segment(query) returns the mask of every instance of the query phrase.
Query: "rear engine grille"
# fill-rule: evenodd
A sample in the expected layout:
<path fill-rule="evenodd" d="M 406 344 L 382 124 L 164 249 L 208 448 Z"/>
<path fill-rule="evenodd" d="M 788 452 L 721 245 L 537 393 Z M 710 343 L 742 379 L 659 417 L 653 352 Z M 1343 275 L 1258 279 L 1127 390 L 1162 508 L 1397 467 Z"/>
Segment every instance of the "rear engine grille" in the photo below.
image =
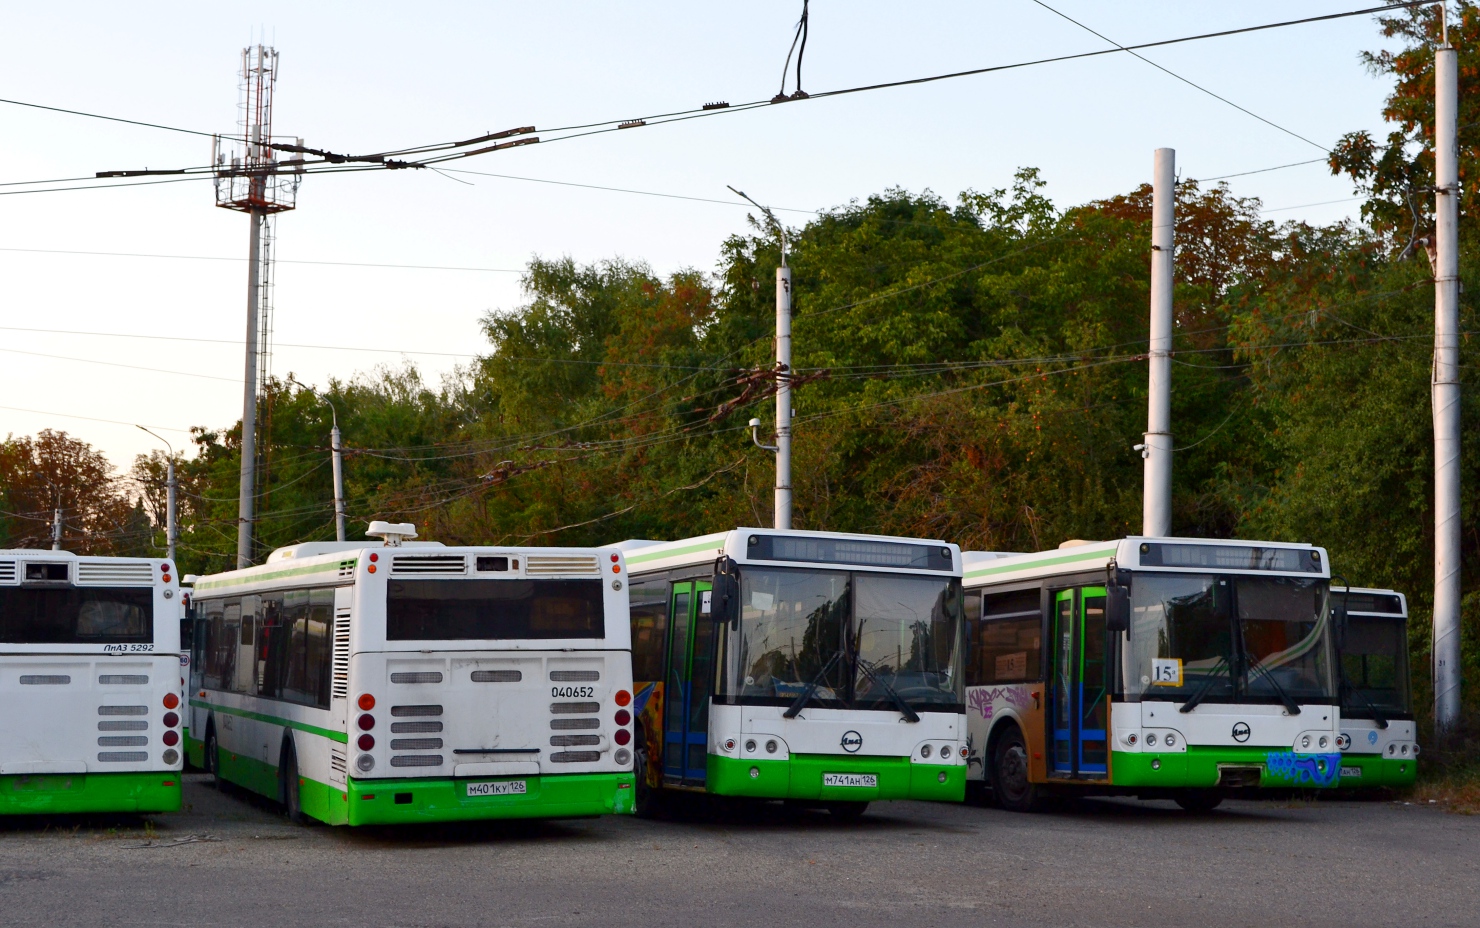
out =
<path fill-rule="evenodd" d="M 332 746 L 330 759 L 331 763 L 331 771 L 343 777 L 347 772 L 347 764 L 345 751 L 341 748 L 337 746 Z"/>
<path fill-rule="evenodd" d="M 100 762 L 109 763 L 133 763 L 144 762 L 149 759 L 148 753 L 143 751 L 104 751 L 98 753 L 97 757 Z"/>
<path fill-rule="evenodd" d="M 473 682 L 520 682 L 522 678 L 522 672 L 518 670 L 487 670 L 483 671 L 472 671 L 471 678 Z"/>
<path fill-rule="evenodd" d="M 463 575 L 468 571 L 465 557 L 458 555 L 399 555 L 392 558 L 391 574 L 418 574 Z"/>
<path fill-rule="evenodd" d="M 391 757 L 391 767 L 428 767 L 441 766 L 443 762 L 443 755 L 399 755 Z"/>
<path fill-rule="evenodd" d="M 600 712 L 600 702 L 569 702 L 567 703 L 551 703 L 550 710 L 552 714 L 584 714 Z"/>
<path fill-rule="evenodd" d="M 10 584 L 16 582 L 16 562 L 12 561 L 0 561 L 0 583 Z"/>
<path fill-rule="evenodd" d="M 143 746 L 148 744 L 149 740 L 147 736 L 99 736 L 97 742 L 99 747 L 114 747 Z"/>
<path fill-rule="evenodd" d="M 550 680 L 554 682 L 595 682 L 600 680 L 600 671 L 591 670 L 552 670 L 549 674 Z"/>
<path fill-rule="evenodd" d="M 600 719 L 594 718 L 578 718 L 574 719 L 551 719 L 550 728 L 557 731 L 566 730 L 595 730 L 601 727 Z"/>
<path fill-rule="evenodd" d="M 336 612 L 332 654 L 332 670 L 331 699 L 347 699 L 348 691 L 348 674 L 350 658 L 350 632 L 351 618 L 349 609 L 341 609 Z"/>
<path fill-rule="evenodd" d="M 444 675 L 440 672 L 397 672 L 390 675 L 391 683 L 411 684 L 441 683 Z"/>
<path fill-rule="evenodd" d="M 98 709 L 98 714 L 104 716 L 131 716 L 148 715 L 149 710 L 147 706 L 100 706 Z"/>
<path fill-rule="evenodd" d="M 392 706 L 390 714 L 394 717 L 434 717 L 443 715 L 443 707 L 439 705 L 405 705 L 401 706 Z"/>
<path fill-rule="evenodd" d="M 595 746 L 600 744 L 600 735 L 555 735 L 550 738 L 550 745 L 557 747 L 584 746 Z"/>
<path fill-rule="evenodd" d="M 57 674 L 55 675 L 21 675 L 19 679 L 20 684 L 25 685 L 63 685 L 70 684 L 71 680 L 70 675 Z"/>
<path fill-rule="evenodd" d="M 587 763 L 600 761 L 601 756 L 600 752 L 594 751 L 564 751 L 551 753 L 549 760 L 553 763 Z"/>
<path fill-rule="evenodd" d="M 439 721 L 426 721 L 422 722 L 391 722 L 391 732 L 395 734 L 406 733 L 438 733 L 443 731 L 443 723 Z"/>
<path fill-rule="evenodd" d="M 122 720 L 118 721 L 100 721 L 97 726 L 99 731 L 143 731 L 148 729 L 149 723 L 145 720 Z"/>
<path fill-rule="evenodd" d="M 405 750 L 409 751 L 428 750 L 440 750 L 443 746 L 443 740 L 439 738 L 403 738 L 401 739 L 391 739 L 390 746 L 392 750 Z"/>
<path fill-rule="evenodd" d="M 149 676 L 140 674 L 101 674 L 98 679 L 99 685 L 145 685 L 149 683 Z"/>
<path fill-rule="evenodd" d="M 132 563 L 113 561 L 98 562 L 83 560 L 78 563 L 78 584 L 131 583 L 153 584 L 154 579 L 154 569 L 148 562 Z"/>
<path fill-rule="evenodd" d="M 526 557 L 525 572 L 526 576 L 600 576 L 601 572 L 598 558 L 594 556 L 568 556 L 530 555 Z"/>
<path fill-rule="evenodd" d="M 352 578 L 353 576 L 357 561 L 356 559 L 349 559 L 340 562 L 338 570 L 338 576 L 342 579 Z"/>

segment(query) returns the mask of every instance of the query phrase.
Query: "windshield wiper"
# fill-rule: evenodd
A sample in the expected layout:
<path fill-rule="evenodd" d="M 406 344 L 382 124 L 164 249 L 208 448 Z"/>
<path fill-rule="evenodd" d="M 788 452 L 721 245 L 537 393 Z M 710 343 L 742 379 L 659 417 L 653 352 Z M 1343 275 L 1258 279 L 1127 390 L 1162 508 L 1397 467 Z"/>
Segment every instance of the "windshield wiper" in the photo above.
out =
<path fill-rule="evenodd" d="M 1372 701 L 1361 688 L 1354 687 L 1347 681 L 1343 680 L 1342 686 L 1345 691 L 1357 694 L 1372 712 L 1374 721 L 1380 731 L 1389 728 L 1388 721 L 1382 712 Z"/>
<path fill-rule="evenodd" d="M 1218 660 L 1209 671 L 1202 684 L 1196 692 L 1184 703 L 1179 708 L 1180 713 L 1189 713 L 1207 696 L 1217 679 L 1213 674 L 1220 666 L 1229 666 L 1229 659 L 1225 656 L 1220 656 Z"/>
<path fill-rule="evenodd" d="M 914 723 L 919 721 L 920 717 L 912 707 L 885 681 L 874 670 L 871 663 L 860 656 L 856 659 L 859 667 L 870 681 L 883 688 L 907 721 Z"/>
<path fill-rule="evenodd" d="M 842 651 L 835 651 L 829 659 L 783 714 L 784 718 L 791 719 L 796 717 L 815 693 L 827 673 L 838 660 L 841 655 Z"/>
<path fill-rule="evenodd" d="M 1298 705 L 1277 681 L 1271 671 L 1263 665 L 1259 659 L 1255 659 L 1250 667 L 1250 672 L 1261 672 L 1272 686 L 1280 700 L 1290 715 L 1298 715 L 1301 711 Z"/>

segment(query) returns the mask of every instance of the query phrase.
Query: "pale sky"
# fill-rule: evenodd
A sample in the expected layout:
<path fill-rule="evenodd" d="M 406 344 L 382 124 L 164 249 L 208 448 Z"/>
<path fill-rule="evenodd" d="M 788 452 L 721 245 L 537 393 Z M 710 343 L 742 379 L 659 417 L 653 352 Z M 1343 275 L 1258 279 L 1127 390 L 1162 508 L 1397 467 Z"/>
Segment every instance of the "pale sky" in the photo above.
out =
<path fill-rule="evenodd" d="M 766 98 L 776 92 L 801 0 L 724 3 L 262 3 L 251 4 L 147 3 L 36 4 L 9 6 L 0 39 L 0 97 L 210 132 L 234 130 L 240 49 L 263 39 L 281 52 L 274 132 L 337 151 L 383 150 L 526 125 L 557 126 Z M 1175 147 L 1182 177 L 1211 177 L 1322 157 L 1323 153 L 1123 53 L 509 150 L 451 165 L 462 169 L 726 200 L 729 183 L 776 207 L 824 209 L 895 186 L 944 195 L 1007 186 L 1017 166 L 1038 166 L 1060 207 L 1126 191 L 1149 179 L 1154 148 Z M 240 417 L 248 218 L 215 206 L 209 180 L 126 188 L 0 196 L 0 372 L 0 435 L 59 428 L 99 446 L 120 469 L 157 443 L 131 423 L 151 426 L 181 447 L 192 424 L 226 428 Z M 478 317 L 521 303 L 517 272 L 531 256 L 643 259 L 661 274 L 688 267 L 713 272 L 724 237 L 745 230 L 746 208 L 469 175 L 472 186 L 423 170 L 309 177 L 278 227 L 274 371 L 311 384 L 409 358 L 433 381 L 459 360 L 484 349 Z M 894 3 L 816 0 L 802 81 L 811 92 L 1104 48 L 1103 42 L 1028 0 Z M 1385 131 L 1379 112 L 1389 84 L 1368 74 L 1358 56 L 1383 41 L 1369 16 L 1154 49 L 1146 57 L 1324 147 L 1355 128 Z M 207 164 L 209 139 L 0 104 L 0 182 L 88 176 L 99 170 Z M 1054 6 L 1124 45 L 1359 8 L 1355 3 L 1246 1 L 1238 4 L 1058 0 Z M 1328 222 L 1357 213 L 1352 187 L 1317 164 L 1232 179 L 1236 194 L 1261 197 L 1272 218 Z M 14 327 L 220 339 L 213 343 L 14 331 Z M 289 262 L 428 265 L 489 270 L 428 270 Z M 222 260 L 40 253 L 119 252 Z"/>

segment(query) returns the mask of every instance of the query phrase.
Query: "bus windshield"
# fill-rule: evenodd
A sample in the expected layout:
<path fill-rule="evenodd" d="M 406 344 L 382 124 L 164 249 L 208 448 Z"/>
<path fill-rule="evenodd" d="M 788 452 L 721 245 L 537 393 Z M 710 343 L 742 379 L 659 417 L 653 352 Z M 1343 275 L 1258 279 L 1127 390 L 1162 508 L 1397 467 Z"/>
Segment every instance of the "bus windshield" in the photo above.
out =
<path fill-rule="evenodd" d="M 66 587 L 37 589 L 17 588 L 0 588 L 0 642 L 11 644 L 41 644 L 148 643 L 153 641 L 153 588 L 120 588 Z"/>
<path fill-rule="evenodd" d="M 1405 619 L 1401 617 L 1380 617 L 1351 615 L 1348 621 L 1341 652 L 1342 691 L 1341 710 L 1342 717 L 1373 718 L 1375 713 L 1388 717 L 1404 717 L 1411 711 Z"/>
<path fill-rule="evenodd" d="M 598 580 L 399 579 L 389 582 L 386 609 L 386 637 L 388 641 L 425 640 L 598 639 L 606 637 L 602 582 Z"/>
<path fill-rule="evenodd" d="M 1125 660 L 1126 695 L 1131 698 L 1175 700 L 1181 702 L 1334 703 L 1327 581 L 1321 579 L 1183 574 L 1135 573 L 1131 587 L 1132 625 Z"/>
<path fill-rule="evenodd" d="M 731 689 L 744 703 L 787 704 L 810 689 L 812 703 L 833 708 L 894 709 L 901 701 L 915 708 L 955 711 L 962 701 L 958 668 L 961 606 L 959 581 L 951 578 L 796 569 L 748 568 L 742 571 L 739 646 Z"/>

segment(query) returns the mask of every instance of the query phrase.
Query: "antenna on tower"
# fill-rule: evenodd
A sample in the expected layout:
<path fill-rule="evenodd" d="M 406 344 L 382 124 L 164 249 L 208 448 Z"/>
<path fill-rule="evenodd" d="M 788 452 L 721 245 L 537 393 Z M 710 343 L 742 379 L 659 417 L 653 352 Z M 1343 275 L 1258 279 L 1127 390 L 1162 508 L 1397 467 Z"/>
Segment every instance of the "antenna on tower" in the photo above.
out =
<path fill-rule="evenodd" d="M 241 450 L 237 567 L 247 567 L 252 563 L 258 459 L 258 388 L 270 375 L 272 323 L 272 270 L 273 216 L 294 209 L 303 166 L 301 155 L 295 168 L 277 161 L 273 147 L 272 122 L 273 93 L 278 73 L 278 52 L 273 48 L 259 44 L 242 50 L 238 123 L 241 138 L 230 138 L 230 149 L 224 149 L 222 136 L 212 137 L 216 206 L 247 213 L 251 221 L 249 247 L 247 318 Z"/>

